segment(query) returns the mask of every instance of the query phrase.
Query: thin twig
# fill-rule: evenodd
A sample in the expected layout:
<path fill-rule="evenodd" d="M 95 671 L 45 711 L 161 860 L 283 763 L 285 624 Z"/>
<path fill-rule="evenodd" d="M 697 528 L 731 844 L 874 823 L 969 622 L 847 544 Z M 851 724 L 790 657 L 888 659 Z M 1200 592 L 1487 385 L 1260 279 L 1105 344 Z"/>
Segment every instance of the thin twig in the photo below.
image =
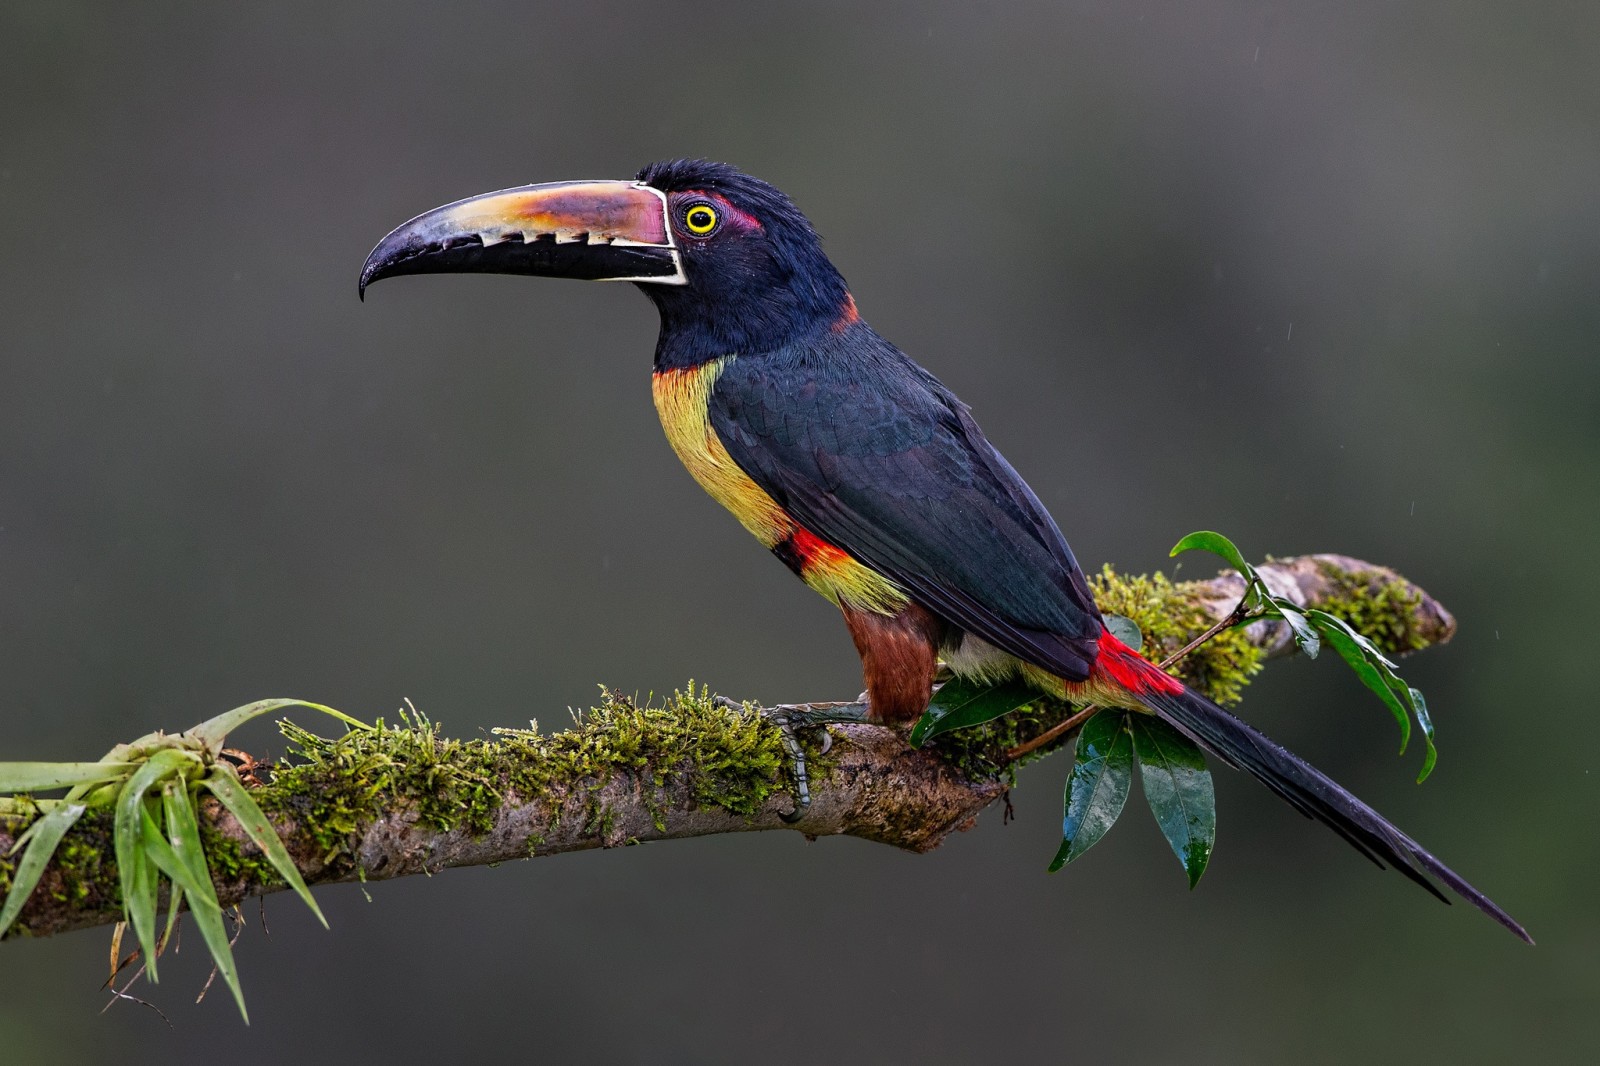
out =
<path fill-rule="evenodd" d="M 1047 744 L 1071 730 L 1077 728 L 1099 709 L 1095 704 L 1088 704 L 1079 711 L 1038 736 L 1005 752 L 1007 761 L 1014 761 L 1022 756 Z"/>
<path fill-rule="evenodd" d="M 1220 633 L 1241 623 L 1252 622 L 1265 615 L 1259 613 L 1254 615 L 1249 614 L 1245 607 L 1248 592 L 1229 615 L 1213 625 L 1158 665 L 1162 669 L 1168 668 Z"/>

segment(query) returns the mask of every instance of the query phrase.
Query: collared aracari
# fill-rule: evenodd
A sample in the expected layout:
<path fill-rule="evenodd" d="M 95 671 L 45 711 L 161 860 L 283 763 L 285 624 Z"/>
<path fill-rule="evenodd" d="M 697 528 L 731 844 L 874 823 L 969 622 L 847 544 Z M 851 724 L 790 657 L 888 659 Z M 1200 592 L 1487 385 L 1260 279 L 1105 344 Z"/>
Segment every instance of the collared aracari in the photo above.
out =
<path fill-rule="evenodd" d="M 1082 571 L 1056 523 L 1022 478 L 985 437 L 963 402 L 866 323 L 806 217 L 776 188 L 724 164 L 682 159 L 649 165 L 632 181 L 589 181 L 531 185 L 470 198 L 422 214 L 384 237 L 363 265 L 359 288 L 395 275 L 472 271 L 634 282 L 655 303 L 662 322 L 654 356 L 653 396 L 669 442 L 694 479 L 797 575 L 840 609 L 864 665 L 866 720 L 898 725 L 918 718 L 929 704 L 940 659 L 957 676 L 994 681 L 1017 677 L 1058 698 L 1155 714 L 1221 760 L 1251 774 L 1299 811 L 1322 822 L 1379 865 L 1387 862 L 1446 902 L 1426 871 L 1526 941 L 1527 933 L 1506 912 L 1359 799 L 1298 757 L 1138 655 L 1107 630 Z"/>

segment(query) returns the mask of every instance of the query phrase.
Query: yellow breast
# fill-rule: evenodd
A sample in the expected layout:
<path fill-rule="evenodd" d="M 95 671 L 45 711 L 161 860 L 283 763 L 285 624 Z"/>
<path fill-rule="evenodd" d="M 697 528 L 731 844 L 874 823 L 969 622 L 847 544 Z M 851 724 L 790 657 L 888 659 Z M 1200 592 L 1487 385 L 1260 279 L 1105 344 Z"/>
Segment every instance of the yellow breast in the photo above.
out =
<path fill-rule="evenodd" d="M 801 578 L 812 588 L 836 604 L 883 614 L 897 613 L 909 600 L 898 587 L 842 550 L 801 529 L 732 459 L 709 421 L 709 401 L 714 383 L 733 357 L 729 356 L 695 367 L 655 372 L 652 385 L 654 402 L 669 443 L 692 476 L 712 498 L 725 507 L 769 550 L 785 544 L 788 555 L 797 561 Z"/>
<path fill-rule="evenodd" d="M 774 548 L 792 533 L 794 525 L 778 505 L 735 464 L 709 422 L 709 400 L 713 385 L 731 356 L 689 368 L 655 372 L 652 384 L 654 402 L 669 443 L 695 480 L 719 503 L 729 510 L 766 548 Z"/>

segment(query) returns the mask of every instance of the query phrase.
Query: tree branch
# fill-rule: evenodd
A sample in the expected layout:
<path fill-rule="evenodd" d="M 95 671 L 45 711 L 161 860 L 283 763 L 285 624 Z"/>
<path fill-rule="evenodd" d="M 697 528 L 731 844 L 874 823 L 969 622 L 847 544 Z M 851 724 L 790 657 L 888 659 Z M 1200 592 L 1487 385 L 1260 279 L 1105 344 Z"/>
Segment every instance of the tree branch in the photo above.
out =
<path fill-rule="evenodd" d="M 794 829 L 811 836 L 846 834 L 919 852 L 931 850 L 1005 792 L 1017 767 L 1070 739 L 1069 733 L 1013 762 L 1005 754 L 1070 717 L 1074 708 L 1044 699 L 987 727 L 946 734 L 921 751 L 908 748 L 901 732 L 864 725 L 834 726 L 831 751 L 811 755 L 813 805 L 800 823 L 789 825 L 788 763 L 777 730 L 750 706 L 732 711 L 692 685 L 662 706 L 645 706 L 611 694 L 567 731 L 505 730 L 497 741 L 445 740 L 425 717 L 404 714 L 402 723 L 325 739 L 283 722 L 296 757 L 280 761 L 253 795 L 273 820 L 308 883 L 371 880 L 585 849 L 731 832 Z M 1315 555 L 1269 562 L 1258 569 L 1275 592 L 1339 615 L 1394 654 L 1412 651 L 1452 637 L 1455 621 L 1439 603 L 1392 571 L 1343 556 Z M 69 834 L 19 919 L 16 929 L 42 936 L 121 919 L 109 811 L 91 810 Z M 1206 581 L 1173 583 L 1160 576 L 1122 577 L 1107 570 L 1094 579 L 1101 605 L 1140 623 L 1151 658 L 1171 653 L 1234 607 L 1244 584 L 1233 572 Z M 1264 658 L 1291 653 L 1294 644 L 1282 623 L 1260 622 L 1209 642 L 1179 667 L 1188 679 L 1221 700 L 1234 699 Z M 202 832 L 223 905 L 284 887 L 230 813 L 211 800 L 202 808 Z M 0 818 L 0 856 L 8 856 L 25 822 Z M 0 858 L 0 893 L 9 888 L 17 857 Z"/>

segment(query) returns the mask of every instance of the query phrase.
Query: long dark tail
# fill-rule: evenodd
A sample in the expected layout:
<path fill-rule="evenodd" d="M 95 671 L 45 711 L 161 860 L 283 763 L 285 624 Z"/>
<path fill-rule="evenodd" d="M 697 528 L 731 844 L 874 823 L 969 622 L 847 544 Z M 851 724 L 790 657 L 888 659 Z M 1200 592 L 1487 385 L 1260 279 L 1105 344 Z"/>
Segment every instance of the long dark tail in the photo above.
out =
<path fill-rule="evenodd" d="M 1524 928 L 1500 907 L 1370 807 L 1320 771 L 1202 695 L 1172 679 L 1127 649 L 1102 648 L 1113 656 L 1122 650 L 1139 665 L 1122 658 L 1113 671 L 1135 675 L 1119 680 L 1140 702 L 1215 756 L 1248 773 L 1307 816 L 1324 823 L 1382 868 L 1386 861 L 1442 901 L 1451 902 L 1422 872 L 1431 873 L 1448 887 L 1528 943 L 1534 943 Z"/>

